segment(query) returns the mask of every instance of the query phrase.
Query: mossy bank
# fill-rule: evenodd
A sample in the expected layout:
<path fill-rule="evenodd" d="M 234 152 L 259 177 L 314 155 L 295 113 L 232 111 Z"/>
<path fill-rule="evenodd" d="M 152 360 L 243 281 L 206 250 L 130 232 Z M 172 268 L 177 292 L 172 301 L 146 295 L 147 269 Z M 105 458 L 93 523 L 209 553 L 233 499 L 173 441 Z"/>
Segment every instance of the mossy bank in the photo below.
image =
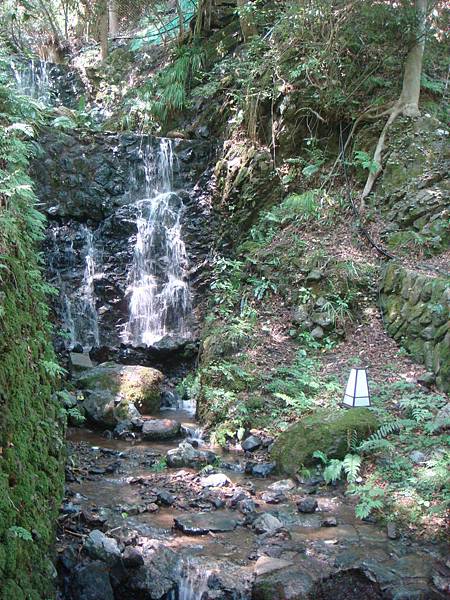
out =
<path fill-rule="evenodd" d="M 54 572 L 49 550 L 53 542 L 55 522 L 63 487 L 63 453 L 64 415 L 53 393 L 56 378 L 60 372 L 50 341 L 51 330 L 46 302 L 47 287 L 42 279 L 37 244 L 42 232 L 42 218 L 33 207 L 34 201 L 31 184 L 26 174 L 27 160 L 30 148 L 25 139 L 32 134 L 31 128 L 23 122 L 33 107 L 11 99 L 11 93 L 0 81 L 0 179 L 2 191 L 0 197 L 0 468 L 0 600 L 39 600 L 53 596 Z"/>

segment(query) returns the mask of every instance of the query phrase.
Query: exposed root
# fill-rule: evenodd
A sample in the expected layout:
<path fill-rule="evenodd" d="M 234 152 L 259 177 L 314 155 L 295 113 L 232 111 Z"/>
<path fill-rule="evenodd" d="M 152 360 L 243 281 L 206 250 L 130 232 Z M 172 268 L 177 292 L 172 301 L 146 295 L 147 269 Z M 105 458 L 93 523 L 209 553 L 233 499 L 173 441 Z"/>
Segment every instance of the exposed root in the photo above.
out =
<path fill-rule="evenodd" d="M 377 143 L 373 157 L 373 161 L 376 166 L 375 171 L 370 171 L 363 191 L 361 195 L 361 202 L 360 209 L 364 209 L 364 200 L 371 192 L 374 184 L 377 178 L 382 171 L 382 153 L 384 149 L 386 135 L 390 127 L 395 120 L 402 112 L 403 106 L 398 102 L 388 111 L 389 117 L 381 133 Z"/>

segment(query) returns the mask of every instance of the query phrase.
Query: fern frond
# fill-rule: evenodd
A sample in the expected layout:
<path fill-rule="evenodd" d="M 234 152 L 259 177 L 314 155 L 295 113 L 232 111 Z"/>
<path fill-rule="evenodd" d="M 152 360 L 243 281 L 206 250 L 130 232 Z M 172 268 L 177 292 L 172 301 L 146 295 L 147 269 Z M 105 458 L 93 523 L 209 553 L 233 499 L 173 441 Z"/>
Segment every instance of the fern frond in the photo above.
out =
<path fill-rule="evenodd" d="M 360 470 L 362 461 L 360 456 L 355 454 L 348 454 L 344 457 L 342 465 L 345 472 L 347 476 L 347 481 L 351 483 L 354 482 L 359 475 Z"/>

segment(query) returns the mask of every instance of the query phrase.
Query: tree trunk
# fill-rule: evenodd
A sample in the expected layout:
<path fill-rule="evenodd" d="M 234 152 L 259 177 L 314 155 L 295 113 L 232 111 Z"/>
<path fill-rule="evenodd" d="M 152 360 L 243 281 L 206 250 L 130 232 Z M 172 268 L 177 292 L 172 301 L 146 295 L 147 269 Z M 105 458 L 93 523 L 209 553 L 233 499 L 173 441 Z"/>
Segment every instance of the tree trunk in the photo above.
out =
<path fill-rule="evenodd" d="M 184 30 L 184 17 L 180 2 L 179 0 L 176 0 L 176 6 L 177 14 L 179 22 L 179 36 L 180 40 L 183 36 Z"/>
<path fill-rule="evenodd" d="M 107 0 L 103 0 L 100 6 L 99 11 L 98 21 L 99 25 L 99 37 L 101 52 L 101 58 L 103 62 L 108 56 L 108 43 L 109 21 L 108 11 Z"/>
<path fill-rule="evenodd" d="M 414 45 L 410 50 L 407 56 L 404 69 L 403 84 L 402 91 L 399 100 L 402 114 L 411 117 L 415 117 L 420 115 L 419 107 L 420 87 L 423 57 L 425 45 L 427 10 L 427 0 L 415 0 L 417 28 L 416 41 Z"/>
<path fill-rule="evenodd" d="M 108 4 L 109 22 L 109 35 L 113 38 L 118 32 L 119 27 L 118 18 L 118 13 L 117 0 L 109 0 Z"/>
<path fill-rule="evenodd" d="M 237 5 L 241 29 L 244 40 L 245 41 L 258 34 L 257 29 L 253 21 L 250 3 L 246 0 L 237 0 Z"/>
<path fill-rule="evenodd" d="M 376 166 L 375 171 L 370 171 L 363 191 L 361 197 L 361 208 L 364 208 L 364 200 L 371 192 L 375 182 L 382 170 L 382 155 L 388 130 L 397 117 L 401 115 L 409 117 L 420 117 L 419 102 L 423 57 L 425 45 L 428 0 L 415 0 L 416 24 L 417 22 L 415 43 L 409 51 L 406 59 L 404 69 L 402 91 L 396 103 L 389 112 L 389 117 L 383 129 L 379 139 L 374 153 L 373 160 Z"/>

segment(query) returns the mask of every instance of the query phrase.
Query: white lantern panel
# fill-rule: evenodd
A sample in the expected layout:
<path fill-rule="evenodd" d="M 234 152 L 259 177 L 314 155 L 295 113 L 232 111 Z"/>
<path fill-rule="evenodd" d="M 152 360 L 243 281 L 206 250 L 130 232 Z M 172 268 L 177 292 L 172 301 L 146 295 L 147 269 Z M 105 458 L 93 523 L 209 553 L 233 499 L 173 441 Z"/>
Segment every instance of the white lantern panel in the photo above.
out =
<path fill-rule="evenodd" d="M 366 397 L 356 397 L 355 399 L 354 406 L 357 407 L 370 406 L 370 400 L 368 396 L 364 396 Z"/>
<path fill-rule="evenodd" d="M 351 369 L 346 389 L 345 394 L 345 396 L 349 396 L 352 400 L 354 396 L 355 387 L 356 371 L 356 370 L 357 369 Z"/>
<path fill-rule="evenodd" d="M 370 406 L 370 397 L 367 377 L 367 373 L 365 369 L 358 369 L 351 369 L 344 396 L 343 403 L 345 406 L 352 407 L 361 407 Z"/>
<path fill-rule="evenodd" d="M 356 383 L 355 397 L 357 398 L 364 397 L 368 397 L 368 392 L 367 375 L 365 370 L 358 370 L 357 374 Z"/>

